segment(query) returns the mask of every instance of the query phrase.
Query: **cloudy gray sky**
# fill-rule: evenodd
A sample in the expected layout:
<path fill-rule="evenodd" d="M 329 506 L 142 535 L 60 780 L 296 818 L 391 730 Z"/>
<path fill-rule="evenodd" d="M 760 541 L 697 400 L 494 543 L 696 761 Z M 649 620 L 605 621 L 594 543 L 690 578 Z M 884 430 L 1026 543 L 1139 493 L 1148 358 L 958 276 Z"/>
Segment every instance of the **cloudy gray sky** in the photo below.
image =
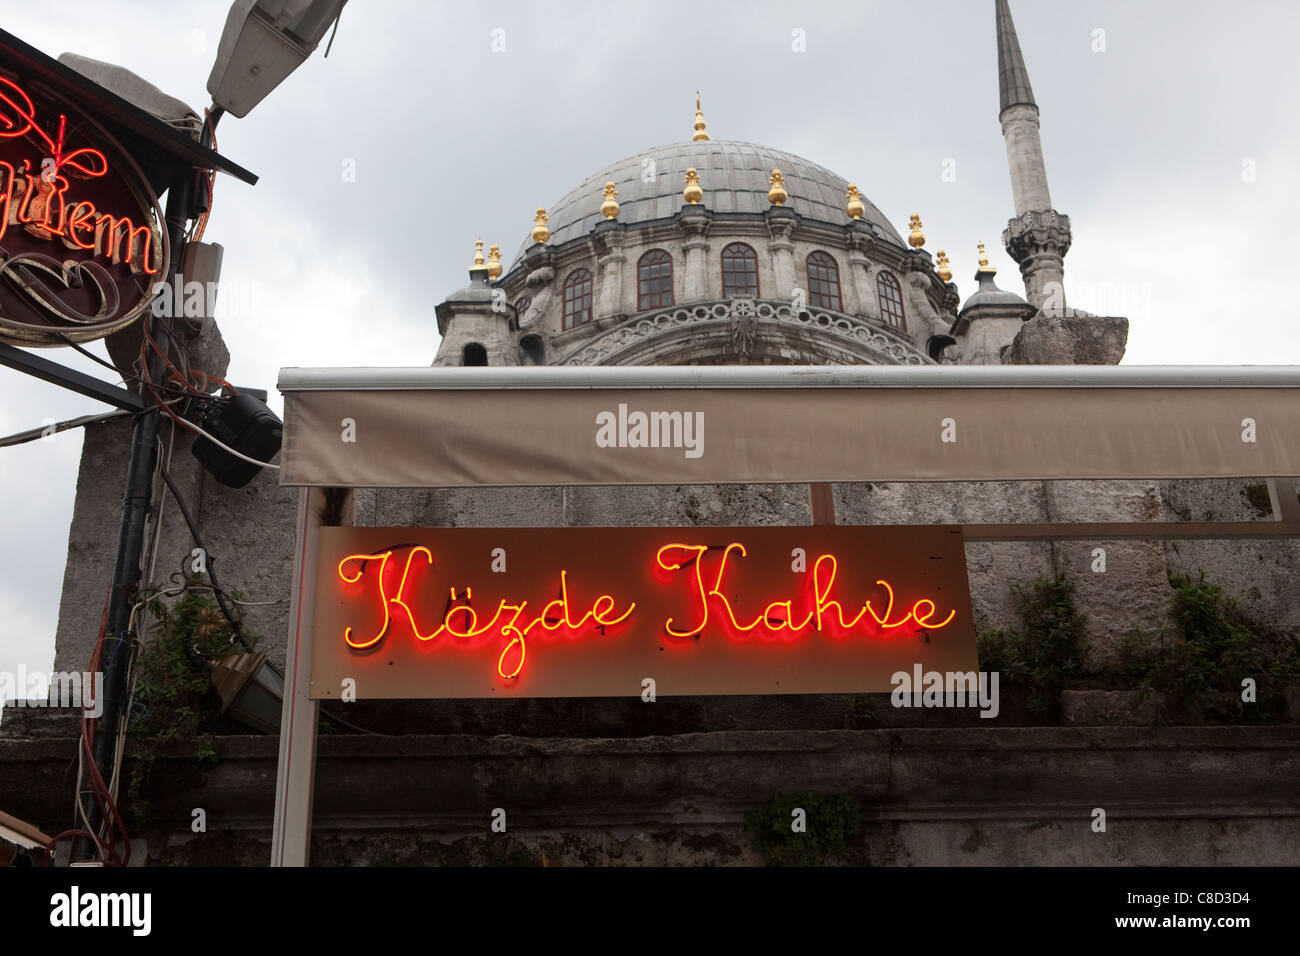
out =
<path fill-rule="evenodd" d="M 1013 209 L 998 114 L 994 0 L 735 2 L 489 3 L 352 0 L 328 60 L 319 52 L 245 119 L 226 118 L 217 131 L 221 151 L 262 177 L 256 188 L 220 178 L 206 238 L 226 247 L 218 315 L 232 355 L 231 381 L 271 389 L 282 366 L 427 365 L 438 346 L 433 304 L 465 283 L 475 237 L 498 243 L 509 260 L 528 234 L 534 208 L 551 204 L 593 171 L 645 148 L 689 139 L 697 88 L 713 137 L 757 142 L 801 155 L 855 181 L 904 234 L 909 213 L 922 215 L 930 250 L 947 250 L 963 297 L 974 291 L 975 243 L 986 241 L 1002 286 L 1023 293 L 1017 269 L 1000 247 L 1000 233 Z M 1294 284 L 1300 202 L 1296 92 L 1300 5 L 1286 0 L 1013 0 L 1012 7 L 1042 117 L 1043 141 L 1054 205 L 1073 219 L 1074 245 L 1066 260 L 1066 291 L 1080 308 L 1131 316 L 1128 364 L 1300 364 Z M 75 433 L 0 452 L 0 670 L 50 668 L 81 438 Z M 228 5 L 222 1 L 62 0 L 58 5 L 5 3 L 3 28 L 54 57 L 67 50 L 123 65 L 202 112 L 207 79 Z M 0 435 L 102 409 L 96 403 L 0 368 Z M 105 371 L 67 351 L 47 354 L 97 375 Z M 806 51 L 795 52 L 795 30 L 803 31 Z"/>

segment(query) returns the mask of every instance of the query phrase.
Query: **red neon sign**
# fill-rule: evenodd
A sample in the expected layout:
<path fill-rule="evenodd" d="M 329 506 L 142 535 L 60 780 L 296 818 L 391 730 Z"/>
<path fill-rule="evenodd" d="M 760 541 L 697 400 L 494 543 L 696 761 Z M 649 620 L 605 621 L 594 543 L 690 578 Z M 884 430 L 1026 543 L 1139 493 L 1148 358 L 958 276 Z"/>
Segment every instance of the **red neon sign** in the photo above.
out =
<path fill-rule="evenodd" d="M 44 129 L 30 95 L 16 82 L 0 76 L 0 141 L 26 141 L 36 147 L 38 157 L 0 159 L 0 242 L 12 225 L 41 240 L 61 240 L 64 247 L 128 265 L 132 273 L 158 274 L 152 225 L 100 210 L 93 201 L 85 198 L 75 199 L 67 195 L 72 179 L 89 183 L 107 178 L 111 168 L 104 151 L 90 147 L 68 149 L 68 116 L 61 112 Z M 63 257 L 56 259 L 36 253 L 19 253 L 0 259 L 0 272 L 20 266 L 49 272 Z M 90 278 L 105 287 L 105 278 L 93 273 Z"/>
<path fill-rule="evenodd" d="M 362 587 L 344 589 L 350 598 L 377 600 L 381 620 L 377 627 L 360 635 L 351 624 L 343 627 L 343 642 L 355 653 L 377 648 L 401 620 L 417 642 L 428 643 L 443 638 L 457 643 L 496 639 L 502 646 L 497 659 L 497 674 L 508 682 L 521 676 L 527 657 L 529 637 L 537 630 L 577 638 L 633 621 L 636 612 L 645 602 L 607 592 L 575 600 L 573 592 L 585 593 L 562 567 L 555 576 L 559 595 L 545 604 L 513 597 L 498 597 L 489 615 L 474 606 L 473 588 L 449 584 L 429 586 L 437 565 L 432 549 L 423 545 L 408 545 L 405 559 L 394 557 L 399 549 L 347 554 L 336 564 L 336 579 L 344 585 Z M 938 621 L 938 605 L 932 597 L 915 598 L 905 610 L 896 606 L 895 590 L 887 580 L 878 577 L 873 584 L 881 593 L 849 609 L 834 595 L 840 563 L 834 553 L 821 553 L 800 576 L 798 594 L 760 603 L 757 615 L 737 610 L 738 597 L 728 595 L 735 561 L 749 556 L 744 544 L 734 541 L 719 550 L 708 545 L 673 542 L 657 548 L 643 578 L 647 586 L 672 588 L 684 580 L 691 610 L 690 619 L 680 621 L 672 615 L 646 623 L 653 635 L 681 641 L 725 637 L 741 641 L 756 636 L 772 640 L 795 640 L 817 633 L 839 641 L 852 635 L 870 639 L 943 630 L 958 617 L 955 607 Z M 444 587 L 448 596 L 440 613 L 422 623 L 433 628 L 425 632 L 412 604 L 423 577 L 426 592 Z M 715 569 L 707 576 L 704 567 L 707 554 L 721 550 Z"/>
<path fill-rule="evenodd" d="M 894 590 L 886 580 L 875 581 L 887 591 L 888 601 L 883 614 L 878 614 L 871 600 L 865 600 L 855 616 L 845 621 L 843 604 L 829 596 L 838 572 L 838 561 L 833 554 L 823 554 L 814 561 L 811 576 L 813 598 L 811 607 L 801 623 L 795 625 L 794 600 L 771 601 L 752 622 L 741 623 L 722 587 L 733 549 L 743 557 L 748 554 L 742 543 L 730 543 L 724 549 L 711 585 L 706 589 L 702 564 L 709 545 L 665 544 L 656 554 L 656 566 L 667 571 L 677 571 L 688 565 L 694 565 L 695 597 L 700 615 L 699 624 L 687 631 L 676 630 L 672 618 L 664 622 L 664 630 L 668 635 L 678 638 L 693 638 L 702 633 L 709 624 L 711 608 L 719 607 L 725 612 L 727 625 L 736 632 L 751 632 L 759 629 L 771 636 L 779 636 L 783 632 L 793 636 L 813 630 L 819 632 L 829 631 L 837 623 L 839 631 L 853 631 L 868 614 L 878 629 L 887 630 L 903 627 L 910 622 L 921 628 L 937 630 L 947 626 L 956 615 L 955 609 L 941 622 L 934 623 L 932 619 L 938 607 L 928 597 L 916 601 L 906 615 L 890 622 L 894 604 Z M 665 552 L 677 552 L 680 559 L 675 561 L 665 557 Z M 836 619 L 832 621 L 829 613 L 833 607 Z M 775 611 L 783 611 L 783 617 L 774 616 Z"/>

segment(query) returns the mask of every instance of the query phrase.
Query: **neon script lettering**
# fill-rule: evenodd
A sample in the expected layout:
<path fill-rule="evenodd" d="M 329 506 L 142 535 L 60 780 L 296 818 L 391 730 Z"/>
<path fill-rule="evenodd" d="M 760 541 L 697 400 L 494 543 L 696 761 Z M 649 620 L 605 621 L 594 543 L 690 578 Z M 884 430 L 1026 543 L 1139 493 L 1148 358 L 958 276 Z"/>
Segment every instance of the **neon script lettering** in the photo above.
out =
<path fill-rule="evenodd" d="M 379 631 L 370 638 L 354 638 L 351 626 L 345 630 L 344 639 L 354 650 L 376 646 L 388 632 L 392 621 L 392 607 L 396 605 L 404 614 L 417 641 L 428 642 L 444 634 L 451 638 L 470 640 L 496 634 L 506 642 L 498 658 L 497 669 L 500 676 L 507 679 L 519 677 L 526 659 L 528 637 L 538 627 L 547 632 L 565 631 L 576 634 L 588 629 L 601 629 L 617 625 L 629 619 L 637 605 L 632 603 L 616 615 L 616 599 L 607 593 L 596 597 L 576 621 L 570 598 L 567 569 L 560 572 L 559 597 L 545 604 L 535 616 L 530 615 L 528 600 L 513 603 L 501 598 L 490 617 L 481 617 L 472 604 L 472 588 L 449 588 L 449 598 L 438 628 L 423 634 L 405 597 L 408 579 L 417 556 L 422 556 L 430 569 L 434 563 L 432 552 L 425 546 L 415 546 L 407 555 L 398 587 L 391 597 L 387 593 L 385 579 L 393 551 L 376 554 L 354 554 L 343 558 L 337 566 L 340 579 L 350 584 L 360 581 L 368 562 L 378 561 L 377 582 L 384 619 Z M 344 570 L 355 562 L 355 573 Z"/>
<path fill-rule="evenodd" d="M 692 590 L 697 619 L 693 627 L 684 630 L 673 618 L 665 622 L 664 631 L 673 638 L 693 638 L 701 634 L 709 624 L 715 610 L 722 616 L 722 624 L 738 634 L 759 633 L 769 637 L 796 636 L 810 631 L 840 633 L 856 629 L 885 633 L 913 624 L 913 629 L 937 630 L 949 625 L 957 613 L 954 609 L 942 621 L 934 622 L 937 605 L 928 598 L 918 599 L 904 615 L 895 618 L 893 587 L 883 579 L 875 581 L 888 595 L 882 612 L 878 611 L 871 600 L 865 600 L 856 613 L 846 620 L 843 604 L 830 596 L 838 571 L 838 562 L 834 555 L 824 554 L 817 558 L 811 571 L 812 595 L 806 615 L 800 620 L 793 599 L 772 601 L 752 620 L 742 621 L 722 588 L 733 552 L 743 558 L 748 554 L 742 543 L 730 543 L 724 550 L 709 584 L 702 563 L 709 546 L 673 543 L 662 546 L 656 554 L 656 564 L 661 570 L 673 572 L 691 568 Z"/>
<path fill-rule="evenodd" d="M 39 239 L 60 240 L 67 249 L 91 252 L 117 263 L 125 261 L 135 273 L 158 274 L 151 226 L 137 225 L 130 218 L 101 212 L 90 201 L 73 201 L 66 194 L 71 182 L 60 172 L 64 170 L 81 179 L 105 177 L 110 167 L 103 152 L 89 147 L 67 151 L 65 140 L 67 117 L 60 113 L 54 134 L 40 128 L 31 99 L 18 84 L 0 75 L 0 140 L 27 138 L 46 154 L 37 170 L 27 158 L 16 164 L 0 160 L 0 241 L 10 226 L 20 226 Z"/>
<path fill-rule="evenodd" d="M 573 595 L 589 593 L 572 583 L 568 569 L 559 570 L 557 597 L 543 604 L 504 597 L 476 606 L 472 588 L 449 586 L 441 614 L 421 622 L 411 604 L 411 589 L 434 571 L 435 559 L 430 548 L 421 545 L 344 556 L 337 565 L 338 580 L 348 585 L 364 584 L 361 595 L 377 602 L 379 626 L 362 634 L 348 625 L 342 635 L 347 646 L 358 652 L 374 648 L 394 629 L 395 622 L 405 623 L 418 643 L 442 638 L 454 641 L 495 641 L 501 645 L 496 672 L 507 681 L 520 676 L 527 658 L 529 638 L 538 633 L 565 633 L 574 638 L 631 621 L 640 603 L 603 592 L 590 599 Z M 940 619 L 936 602 L 925 596 L 904 607 L 898 605 L 893 587 L 884 578 L 874 581 L 881 594 L 849 609 L 835 594 L 840 562 L 833 554 L 821 554 L 802 576 L 805 586 L 800 596 L 774 600 L 745 613 L 737 609 L 737 599 L 728 596 L 730 569 L 748 554 L 744 544 L 734 542 L 719 550 L 703 544 L 669 543 L 656 550 L 653 569 L 664 584 L 685 580 L 691 611 L 685 619 L 669 616 L 656 624 L 653 638 L 697 639 L 708 633 L 723 633 L 735 638 L 795 639 L 816 632 L 841 640 L 847 636 L 884 637 L 944 629 L 957 617 L 955 608 Z M 710 572 L 703 567 L 709 551 L 722 551 Z"/>

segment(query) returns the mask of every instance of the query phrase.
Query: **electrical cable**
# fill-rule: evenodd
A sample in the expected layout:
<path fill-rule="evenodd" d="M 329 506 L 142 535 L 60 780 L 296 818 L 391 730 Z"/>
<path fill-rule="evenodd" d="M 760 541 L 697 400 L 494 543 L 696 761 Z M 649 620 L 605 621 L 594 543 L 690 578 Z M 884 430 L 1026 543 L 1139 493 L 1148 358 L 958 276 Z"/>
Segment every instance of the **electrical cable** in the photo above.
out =
<path fill-rule="evenodd" d="M 192 227 L 190 241 L 197 242 L 202 240 L 214 203 L 216 171 L 208 171 L 205 175 L 207 190 L 207 207 Z M 215 127 L 226 111 L 221 105 L 206 108 L 200 138 L 200 144 L 215 151 L 219 149 L 215 133 Z"/>
<path fill-rule="evenodd" d="M 101 358 L 75 342 L 67 335 L 56 331 L 53 334 L 57 336 L 62 342 L 84 356 L 101 365 L 109 369 L 125 380 L 126 376 L 116 365 L 109 361 Z"/>
<path fill-rule="evenodd" d="M 94 719 L 87 713 L 83 694 L 81 713 L 81 738 L 78 750 L 77 796 L 75 814 L 80 823 L 85 824 L 84 829 L 73 828 L 54 838 L 47 846 L 47 854 L 52 855 L 55 842 L 66 837 L 87 835 L 95 844 L 102 861 L 109 865 L 125 866 L 130 860 L 130 845 L 129 834 L 116 805 L 115 796 L 100 774 L 93 758 L 93 744 L 95 736 Z M 94 832 L 85 817 L 85 809 L 82 798 L 84 793 L 83 785 L 86 775 L 86 760 L 89 756 L 90 791 L 100 812 L 103 822 L 103 834 Z M 109 601 L 107 595 L 98 635 L 88 669 L 91 674 L 100 671 L 103 646 L 107 628 Z M 126 856 L 119 854 L 113 829 L 120 831 Z M 119 756 L 121 751 L 119 741 L 118 748 Z"/>
<path fill-rule="evenodd" d="M 160 473 L 175 499 L 197 547 L 203 552 L 209 578 L 212 583 L 213 594 L 223 615 L 231 625 L 234 637 L 244 648 L 246 652 L 252 653 L 252 647 L 242 633 L 242 620 L 234 616 L 225 602 L 225 596 L 220 587 L 215 570 L 216 559 L 205 546 L 198 528 L 168 471 L 162 468 Z"/>
<path fill-rule="evenodd" d="M 0 438 L 0 447 L 11 447 L 75 428 L 132 414 L 129 410 L 117 410 L 111 412 L 82 416 L 78 418 L 34 428 L 8 436 Z"/>
<path fill-rule="evenodd" d="M 109 412 L 89 415 L 41 426 L 0 438 L 0 447 L 10 447 L 29 442 L 53 434 L 96 423 L 134 414 L 128 410 L 116 410 Z M 175 404 L 181 399 L 172 399 L 167 404 Z"/>
<path fill-rule="evenodd" d="M 142 324 L 141 354 L 139 363 L 143 372 L 148 370 L 147 353 L 150 347 L 160 356 L 176 381 L 190 397 L 208 401 L 218 400 L 194 387 L 190 380 L 191 374 L 198 374 L 207 382 L 216 381 L 237 393 L 233 386 L 221 379 L 201 372 L 182 372 L 172 361 L 170 356 L 156 342 L 147 323 Z M 182 418 L 166 407 L 158 391 L 159 387 L 165 390 L 168 385 L 155 383 L 147 374 L 143 374 L 140 380 L 153 396 L 158 405 L 178 424 L 190 431 L 205 438 L 230 455 L 260 468 L 280 470 L 279 465 L 250 457 L 230 447 L 197 425 Z M 187 360 L 182 358 L 182 364 L 187 364 Z"/>

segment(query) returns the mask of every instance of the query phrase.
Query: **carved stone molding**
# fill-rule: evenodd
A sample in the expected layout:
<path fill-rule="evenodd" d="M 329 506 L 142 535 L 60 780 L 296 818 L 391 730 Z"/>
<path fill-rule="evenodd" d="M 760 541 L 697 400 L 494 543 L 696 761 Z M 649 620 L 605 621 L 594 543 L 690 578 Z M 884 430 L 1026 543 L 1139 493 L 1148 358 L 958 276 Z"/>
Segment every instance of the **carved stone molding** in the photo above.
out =
<path fill-rule="evenodd" d="M 1034 212 L 1028 212 L 1010 220 L 1002 236 L 1004 247 L 1018 264 L 1034 255 L 1049 254 L 1064 257 L 1071 244 L 1072 236 L 1069 218 L 1052 210 Z"/>
<path fill-rule="evenodd" d="M 620 356 L 652 345 L 656 339 L 665 338 L 692 328 L 710 332 L 727 342 L 735 353 L 744 356 L 751 354 L 765 326 L 774 325 L 803 330 L 804 334 L 833 336 L 858 355 L 864 364 L 899 365 L 930 365 L 935 363 L 912 344 L 872 323 L 841 313 L 822 311 L 803 311 L 796 314 L 787 303 L 768 300 L 739 299 L 706 303 L 644 314 L 630 319 L 586 342 L 559 360 L 558 365 L 586 366 L 617 363 Z"/>
<path fill-rule="evenodd" d="M 740 357 L 747 357 L 758 334 L 758 316 L 755 300 L 747 298 L 732 299 L 730 313 L 730 333 L 732 348 Z"/>

